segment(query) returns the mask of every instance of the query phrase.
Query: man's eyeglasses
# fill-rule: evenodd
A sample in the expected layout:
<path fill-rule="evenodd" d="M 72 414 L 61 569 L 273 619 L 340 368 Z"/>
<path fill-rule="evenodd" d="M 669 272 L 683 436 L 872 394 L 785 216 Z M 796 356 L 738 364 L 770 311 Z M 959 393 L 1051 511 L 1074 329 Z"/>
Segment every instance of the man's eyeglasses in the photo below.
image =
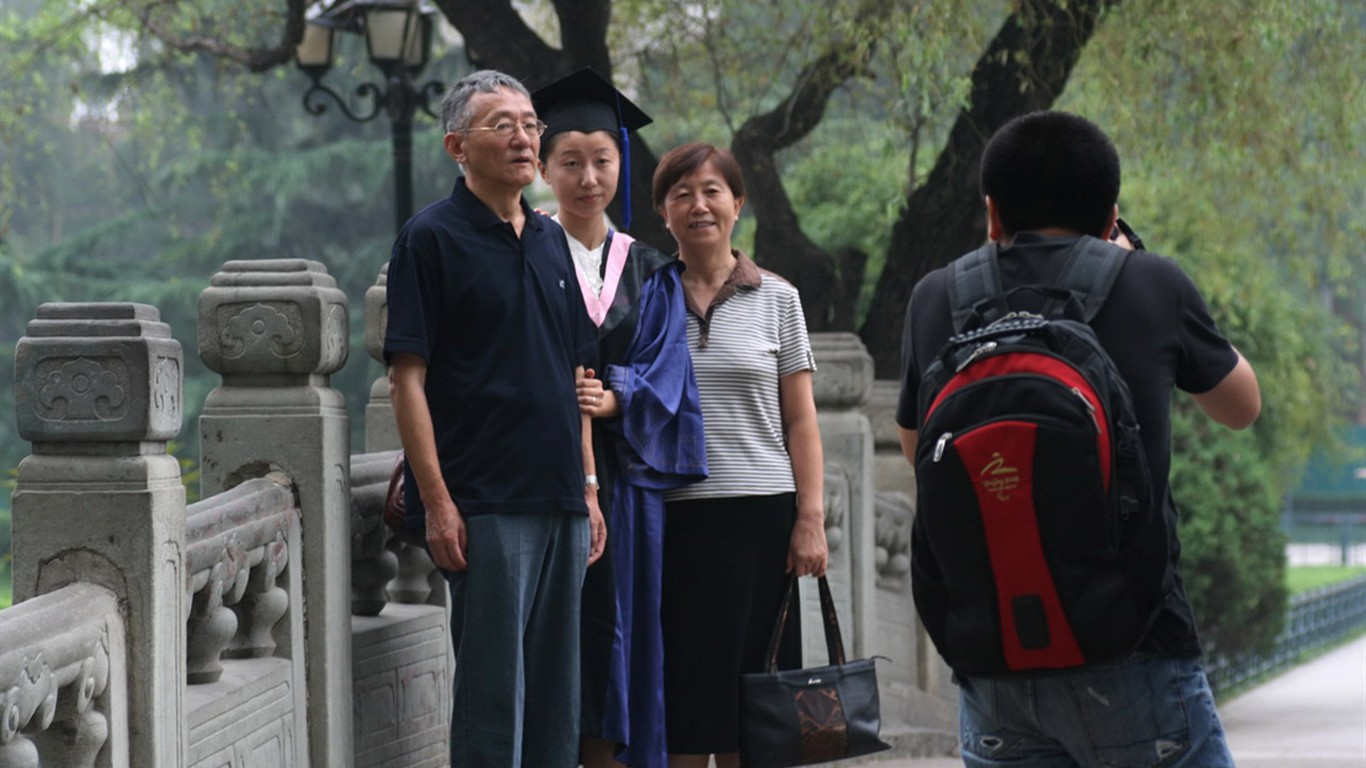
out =
<path fill-rule="evenodd" d="M 491 127 L 474 127 L 458 129 L 462 132 L 491 131 L 501 139 L 510 139 L 519 127 L 530 137 L 541 137 L 548 127 L 546 123 L 540 120 L 519 123 L 511 121 L 502 121 Z"/>

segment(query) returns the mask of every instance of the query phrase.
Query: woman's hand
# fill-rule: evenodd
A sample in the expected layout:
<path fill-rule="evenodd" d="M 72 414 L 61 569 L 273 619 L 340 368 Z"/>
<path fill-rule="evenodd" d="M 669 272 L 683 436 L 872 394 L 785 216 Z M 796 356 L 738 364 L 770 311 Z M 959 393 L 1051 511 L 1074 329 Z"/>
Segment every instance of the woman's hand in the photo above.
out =
<path fill-rule="evenodd" d="M 611 417 L 619 414 L 619 405 L 614 392 L 609 388 L 605 388 L 602 381 L 596 378 L 594 369 L 587 369 L 581 377 L 576 378 L 576 394 L 581 413 L 593 418 Z"/>
<path fill-rule="evenodd" d="M 799 576 L 821 576 L 825 574 L 828 566 L 828 548 L 825 534 L 823 515 L 809 515 L 799 515 L 792 534 L 787 559 L 786 572 Z"/>

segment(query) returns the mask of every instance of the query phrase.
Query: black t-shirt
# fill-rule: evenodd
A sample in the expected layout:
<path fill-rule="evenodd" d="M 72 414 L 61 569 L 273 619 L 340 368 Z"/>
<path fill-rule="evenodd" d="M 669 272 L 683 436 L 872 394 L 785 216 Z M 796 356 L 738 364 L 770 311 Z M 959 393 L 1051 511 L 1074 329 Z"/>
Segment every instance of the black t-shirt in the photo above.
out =
<path fill-rule="evenodd" d="M 405 225 L 395 243 L 387 277 L 388 315 L 384 354 L 409 353 L 428 361 L 425 385 L 442 472 L 453 499 L 464 515 L 560 510 L 585 514 L 580 419 L 574 388 L 574 366 L 596 367 L 597 332 L 586 314 L 572 260 L 559 226 L 522 203 L 526 220 L 521 237 L 468 190 L 462 177 L 449 198 L 429 205 Z M 407 477 L 407 504 L 421 508 L 415 481 Z"/>
<path fill-rule="evenodd" d="M 1219 330 L 1194 284 L 1173 260 L 1145 251 L 1131 252 L 1109 296 L 1091 324 L 1131 391 L 1157 499 L 1169 495 L 1171 397 L 1173 388 L 1197 394 L 1210 390 L 1232 371 L 1239 357 Z M 947 285 L 948 268 L 931 272 L 915 286 L 908 308 L 902 346 L 902 378 L 896 418 L 900 427 L 918 429 L 917 399 L 921 373 L 953 333 Z M 1017 235 L 1012 246 L 1000 249 L 999 261 L 1003 287 L 1053 283 L 1061 272 L 1075 238 L 1045 236 L 1028 232 Z M 1178 573 L 1176 592 L 1151 632 L 1145 649 L 1186 657 L 1200 653 L 1193 623 Z M 1174 558 L 1179 556 L 1174 508 L 1165 520 Z"/>

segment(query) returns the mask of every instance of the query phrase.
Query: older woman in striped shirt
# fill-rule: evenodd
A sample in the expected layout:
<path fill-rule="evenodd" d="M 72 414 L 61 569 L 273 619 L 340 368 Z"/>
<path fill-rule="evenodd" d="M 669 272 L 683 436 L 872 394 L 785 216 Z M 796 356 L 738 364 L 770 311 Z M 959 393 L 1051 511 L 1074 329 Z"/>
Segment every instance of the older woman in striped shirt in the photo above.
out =
<path fill-rule="evenodd" d="M 731 236 L 746 196 L 740 169 L 731 153 L 708 144 L 690 143 L 670 151 L 659 161 L 652 185 L 653 202 L 679 246 L 687 309 L 687 337 L 702 408 L 709 475 L 705 481 L 667 492 L 664 544 L 663 605 L 665 703 L 671 768 L 704 767 L 712 754 L 720 768 L 737 765 L 739 680 L 742 673 L 762 671 L 766 647 L 791 576 L 820 575 L 826 571 L 828 552 L 824 531 L 823 458 L 812 386 L 813 358 L 797 289 L 732 247 Z M 783 669 L 801 666 L 798 612 L 792 612 L 779 659 Z"/>

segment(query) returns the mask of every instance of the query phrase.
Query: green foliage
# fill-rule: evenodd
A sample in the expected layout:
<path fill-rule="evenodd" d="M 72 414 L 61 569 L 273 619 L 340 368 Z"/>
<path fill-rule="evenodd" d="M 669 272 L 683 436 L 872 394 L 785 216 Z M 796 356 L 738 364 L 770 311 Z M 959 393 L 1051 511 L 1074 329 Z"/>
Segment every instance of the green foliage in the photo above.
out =
<path fill-rule="evenodd" d="M 899 131 L 887 122 L 867 122 L 852 118 L 831 116 L 824 121 L 813 141 L 830 142 L 830 147 L 819 152 L 796 153 L 784 174 L 785 186 L 800 217 L 801 227 L 811 239 L 833 253 L 846 248 L 857 249 L 870 258 L 864 278 L 864 292 L 869 298 L 884 261 L 891 229 L 903 201 L 901 185 L 905 176 Z M 864 168 L 866 173 L 850 174 L 848 168 Z M 830 141 L 829 136 L 841 136 L 843 141 Z"/>
<path fill-rule="evenodd" d="M 1313 449 L 1334 443 L 1334 426 L 1360 406 L 1363 388 L 1362 328 L 1366 328 L 1366 265 L 1359 252 L 1366 225 L 1362 211 L 1363 177 L 1340 169 L 1359 166 L 1366 127 L 1361 108 L 1362 78 L 1354 62 L 1366 55 L 1360 15 L 1341 2 L 1208 3 L 1149 0 L 1120 3 L 1108 15 L 1077 68 L 1059 107 L 1086 115 L 1103 126 L 1115 141 L 1125 165 L 1121 212 L 1154 250 L 1176 259 L 1199 287 L 1221 328 L 1254 365 L 1263 391 L 1263 415 L 1248 434 L 1232 434 L 1208 421 L 1187 398 L 1179 395 L 1173 425 L 1172 489 L 1181 511 L 1182 573 L 1208 647 L 1227 652 L 1266 646 L 1279 631 L 1286 595 L 1283 579 L 1284 541 L 1279 525 L 1280 503 Z"/>
<path fill-rule="evenodd" d="M 386 119 L 355 126 L 333 108 L 316 118 L 299 105 L 308 80 L 292 68 L 255 76 L 207 56 L 168 54 L 120 14 L 133 4 L 90 2 L 78 10 L 57 2 L 28 2 L 0 15 L 0 38 L 16 43 L 0 46 L 0 70 L 19 73 L 0 95 L 0 181 L 23 194 L 0 194 L 0 396 L 0 467 L 14 467 L 29 447 L 14 432 L 12 385 L 14 345 L 42 301 L 135 301 L 156 305 L 185 351 L 185 426 L 177 452 L 183 461 L 198 461 L 197 412 L 217 378 L 205 371 L 196 354 L 197 298 L 219 266 L 231 259 L 296 258 L 322 261 L 351 300 L 353 348 L 350 364 L 331 381 L 346 394 L 353 413 L 353 442 L 359 446 L 363 424 L 359 414 L 380 367 L 363 352 L 363 295 L 386 260 L 393 237 L 391 154 Z M 430 120 L 420 116 L 414 127 L 415 199 L 420 203 L 447 195 L 456 168 L 443 153 Z M 362 45 L 344 49 L 329 82 L 345 95 Z M 463 69 L 458 50 L 440 52 L 427 74 L 449 79 Z M 205 14 L 249 9 L 253 4 L 195 2 L 192 10 L 201 25 Z M 99 53 L 124 42 L 125 69 L 110 69 L 111 57 Z M 249 29 L 229 42 L 245 44 L 265 33 Z"/>
<path fill-rule="evenodd" d="M 1284 571 L 1285 541 L 1279 527 L 1279 504 L 1274 467 L 1257 451 L 1255 435 L 1224 430 L 1197 411 L 1192 402 L 1184 399 L 1174 408 L 1171 483 L 1180 513 L 1181 570 L 1207 651 L 1230 654 L 1252 649 L 1268 650 L 1281 628 L 1286 606 Z"/>

